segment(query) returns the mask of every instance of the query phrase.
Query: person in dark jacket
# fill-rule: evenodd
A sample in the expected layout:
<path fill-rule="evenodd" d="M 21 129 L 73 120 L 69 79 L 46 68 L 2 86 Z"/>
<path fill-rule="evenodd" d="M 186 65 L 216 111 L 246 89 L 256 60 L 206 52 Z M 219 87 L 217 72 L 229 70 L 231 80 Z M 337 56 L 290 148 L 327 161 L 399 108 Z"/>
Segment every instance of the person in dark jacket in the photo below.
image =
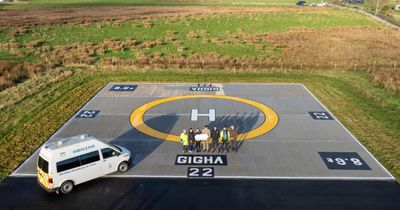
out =
<path fill-rule="evenodd" d="M 212 140 L 211 144 L 209 148 L 209 150 L 210 152 L 212 148 L 214 153 L 218 148 L 219 146 L 218 140 L 219 142 L 219 138 L 220 132 L 218 128 L 214 126 L 213 130 L 211 132 L 211 140 Z"/>
<path fill-rule="evenodd" d="M 199 152 L 201 152 L 201 141 L 195 141 L 195 146 L 197 154 Z M 197 128 L 195 134 L 196 135 L 202 134 L 199 128 Z"/>
<path fill-rule="evenodd" d="M 195 141 L 195 133 L 192 128 L 190 128 L 188 133 L 189 145 L 189 152 L 192 153 L 194 149 Z"/>
<path fill-rule="evenodd" d="M 238 147 L 238 143 L 237 139 L 238 135 L 237 130 L 234 125 L 231 125 L 230 129 L 229 130 L 230 136 L 230 140 L 229 144 L 231 145 L 232 150 L 237 152 Z"/>

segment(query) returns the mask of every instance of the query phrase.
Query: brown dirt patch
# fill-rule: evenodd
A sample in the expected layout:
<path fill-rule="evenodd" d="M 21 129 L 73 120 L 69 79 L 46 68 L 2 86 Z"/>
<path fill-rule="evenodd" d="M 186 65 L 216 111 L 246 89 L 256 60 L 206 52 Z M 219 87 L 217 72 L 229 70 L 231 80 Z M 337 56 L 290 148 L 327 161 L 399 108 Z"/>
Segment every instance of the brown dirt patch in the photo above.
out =
<path fill-rule="evenodd" d="M 370 79 L 376 83 L 381 85 L 387 89 L 390 89 L 396 91 L 400 93 L 400 69 L 396 69 L 392 68 L 394 69 L 374 69 L 369 72 Z"/>
<path fill-rule="evenodd" d="M 227 13 L 252 13 L 275 12 L 287 12 L 322 11 L 329 10 L 325 8 L 287 7 L 273 7 L 263 8 L 241 7 L 219 7 L 179 6 L 131 6 L 129 7 L 96 7 L 74 8 L 65 8 L 57 9 L 53 8 L 43 9 L 0 9 L 0 26 L 22 26 L 43 25 L 59 23 L 83 23 L 87 22 L 128 20 L 130 19 L 162 17 L 175 16 L 198 15 L 220 14 Z"/>
<path fill-rule="evenodd" d="M 0 91 L 1 91 L 16 84 L 24 81 L 24 80 L 33 78 L 38 74 L 45 71 L 48 67 L 46 64 L 40 63 L 34 63 L 36 64 L 26 62 L 22 63 L 15 64 L 15 63 L 8 61 L 0 61 Z"/>
<path fill-rule="evenodd" d="M 318 64 L 322 67 L 330 67 L 352 68 L 356 65 L 356 68 L 369 68 L 373 66 L 380 66 L 384 65 L 387 67 L 400 65 L 400 34 L 398 30 L 386 28 L 361 28 L 333 28 L 320 31 L 300 29 L 282 33 L 268 33 L 265 40 L 283 50 L 283 62 L 288 65 L 296 65 L 301 64 L 311 66 Z"/>

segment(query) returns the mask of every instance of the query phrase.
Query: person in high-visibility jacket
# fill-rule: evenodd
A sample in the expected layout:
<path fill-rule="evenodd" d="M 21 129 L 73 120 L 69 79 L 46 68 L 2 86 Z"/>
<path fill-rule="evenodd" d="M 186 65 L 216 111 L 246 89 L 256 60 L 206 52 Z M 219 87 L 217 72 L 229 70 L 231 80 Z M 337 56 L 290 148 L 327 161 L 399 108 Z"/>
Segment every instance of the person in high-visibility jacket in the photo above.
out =
<path fill-rule="evenodd" d="M 230 139 L 230 134 L 226 127 L 227 126 L 224 126 L 220 133 L 220 134 L 219 140 L 220 146 L 218 151 L 220 152 L 222 151 L 223 153 L 225 149 L 228 153 L 229 152 L 228 147 L 228 143 Z"/>
<path fill-rule="evenodd" d="M 186 130 L 184 128 L 183 131 L 180 136 L 180 142 L 182 145 L 183 151 L 181 152 L 185 153 L 187 152 L 189 143 L 188 135 Z"/>

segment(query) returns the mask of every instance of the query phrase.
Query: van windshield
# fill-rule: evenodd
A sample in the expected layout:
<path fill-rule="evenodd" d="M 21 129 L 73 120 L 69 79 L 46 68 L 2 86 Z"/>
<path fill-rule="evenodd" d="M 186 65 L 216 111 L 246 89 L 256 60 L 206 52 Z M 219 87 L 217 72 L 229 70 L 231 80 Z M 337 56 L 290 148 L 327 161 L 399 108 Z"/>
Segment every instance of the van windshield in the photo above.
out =
<path fill-rule="evenodd" d="M 39 156 L 38 163 L 38 168 L 40 168 L 43 172 L 48 173 L 48 161 L 44 160 L 41 156 Z"/>
<path fill-rule="evenodd" d="M 122 152 L 122 151 L 118 146 L 111 144 L 107 143 L 105 143 L 113 149 L 117 151 Z"/>

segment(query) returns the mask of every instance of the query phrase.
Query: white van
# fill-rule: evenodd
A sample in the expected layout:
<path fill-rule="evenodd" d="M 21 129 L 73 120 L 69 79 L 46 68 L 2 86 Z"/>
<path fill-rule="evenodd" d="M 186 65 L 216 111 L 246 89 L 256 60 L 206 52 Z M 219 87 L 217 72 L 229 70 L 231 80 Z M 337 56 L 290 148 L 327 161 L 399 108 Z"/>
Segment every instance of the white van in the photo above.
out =
<path fill-rule="evenodd" d="M 38 177 L 38 182 L 43 188 L 49 192 L 60 192 L 64 194 L 71 192 L 75 185 L 91 180 L 116 171 L 125 172 L 129 169 L 129 165 L 131 156 L 130 152 L 126 149 L 120 146 L 108 144 L 86 134 L 85 134 L 49 143 L 43 145 L 40 151 L 37 167 Z"/>

